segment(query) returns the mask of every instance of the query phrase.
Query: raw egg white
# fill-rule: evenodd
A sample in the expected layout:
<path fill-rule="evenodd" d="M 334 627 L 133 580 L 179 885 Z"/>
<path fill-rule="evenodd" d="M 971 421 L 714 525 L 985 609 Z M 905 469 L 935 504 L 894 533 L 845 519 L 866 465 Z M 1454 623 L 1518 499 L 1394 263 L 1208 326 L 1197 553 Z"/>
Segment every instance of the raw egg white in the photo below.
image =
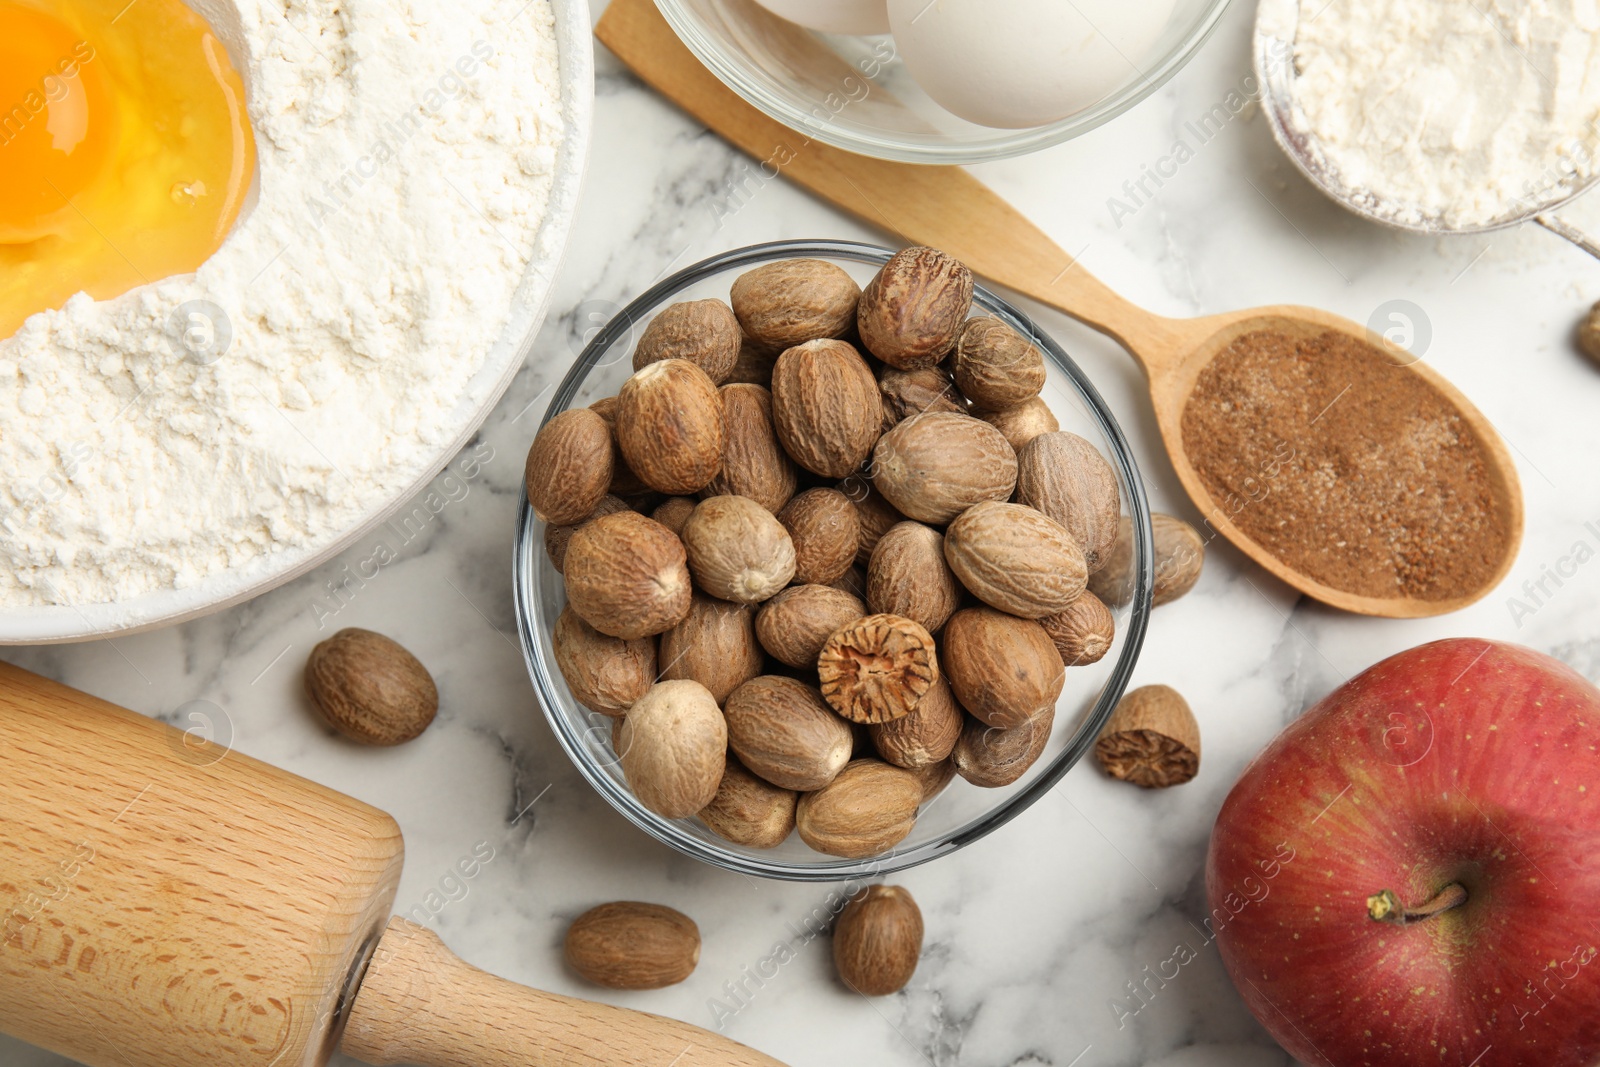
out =
<path fill-rule="evenodd" d="M 757 0 L 761 5 L 781 17 L 804 27 L 828 33 L 863 35 L 886 34 L 891 28 L 885 0 Z"/>
<path fill-rule="evenodd" d="M 1127 82 L 1138 79 L 1149 68 L 1150 52 L 1172 15 L 1173 0 L 888 0 L 890 21 L 899 51 L 911 75 L 935 102 L 968 121 L 991 127 L 1022 128 L 1050 124 L 1090 107 Z"/>
<path fill-rule="evenodd" d="M 179 0 L 0 0 L 0 280 L 0 338 L 10 337 L 30 314 L 58 307 L 80 290 L 99 300 L 112 298 L 142 284 L 194 271 L 219 248 L 237 216 L 255 171 L 255 146 L 245 112 L 244 87 L 224 48 L 201 17 Z"/>

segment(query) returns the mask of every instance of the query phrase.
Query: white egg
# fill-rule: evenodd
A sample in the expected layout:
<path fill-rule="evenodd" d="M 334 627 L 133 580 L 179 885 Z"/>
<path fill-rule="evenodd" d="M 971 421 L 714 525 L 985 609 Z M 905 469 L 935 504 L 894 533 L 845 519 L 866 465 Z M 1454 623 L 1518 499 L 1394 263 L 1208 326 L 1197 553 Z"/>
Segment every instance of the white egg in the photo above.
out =
<path fill-rule="evenodd" d="M 890 28 L 885 0 L 757 0 L 762 6 L 781 17 L 805 27 L 829 33 L 860 35 L 887 34 Z"/>
<path fill-rule="evenodd" d="M 890 22 L 900 54 L 916 82 L 940 105 L 966 120 L 990 127 L 1023 128 L 1053 123 L 1090 107 L 1125 83 L 1137 79 L 1151 67 L 1151 51 L 1171 17 L 1173 0 L 888 0 Z"/>

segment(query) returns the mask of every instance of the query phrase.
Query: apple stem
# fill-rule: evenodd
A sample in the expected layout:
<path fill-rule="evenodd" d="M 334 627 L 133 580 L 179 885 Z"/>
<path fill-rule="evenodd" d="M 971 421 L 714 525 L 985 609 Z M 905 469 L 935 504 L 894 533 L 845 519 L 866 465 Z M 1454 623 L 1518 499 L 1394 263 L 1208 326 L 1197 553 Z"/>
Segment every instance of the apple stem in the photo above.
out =
<path fill-rule="evenodd" d="M 1374 920 L 1402 926 L 1425 920 L 1463 904 L 1467 899 L 1467 891 L 1459 882 L 1452 882 L 1444 887 L 1425 903 L 1415 908 L 1406 908 L 1392 890 L 1385 889 L 1367 899 L 1369 917 Z"/>

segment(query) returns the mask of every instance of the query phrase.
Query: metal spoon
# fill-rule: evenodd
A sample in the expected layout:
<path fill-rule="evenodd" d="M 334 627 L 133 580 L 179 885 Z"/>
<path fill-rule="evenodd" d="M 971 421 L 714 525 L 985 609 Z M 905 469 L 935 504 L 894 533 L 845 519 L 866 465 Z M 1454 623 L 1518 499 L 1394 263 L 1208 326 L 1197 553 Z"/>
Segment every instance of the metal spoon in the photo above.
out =
<path fill-rule="evenodd" d="M 1255 72 L 1261 87 L 1262 106 L 1275 139 L 1294 165 L 1323 193 L 1357 215 L 1399 230 L 1428 235 L 1461 235 L 1492 232 L 1511 228 L 1532 220 L 1600 260 L 1600 244 L 1552 212 L 1572 202 L 1600 182 L 1600 175 L 1580 185 L 1557 188 L 1545 199 L 1516 212 L 1479 225 L 1455 225 L 1435 216 L 1416 220 L 1402 216 L 1394 206 L 1367 192 L 1351 189 L 1324 164 L 1313 140 L 1292 125 L 1289 118 L 1294 103 L 1297 75 L 1292 58 L 1300 19 L 1300 0 L 1261 0 L 1258 9 L 1253 48 Z"/>

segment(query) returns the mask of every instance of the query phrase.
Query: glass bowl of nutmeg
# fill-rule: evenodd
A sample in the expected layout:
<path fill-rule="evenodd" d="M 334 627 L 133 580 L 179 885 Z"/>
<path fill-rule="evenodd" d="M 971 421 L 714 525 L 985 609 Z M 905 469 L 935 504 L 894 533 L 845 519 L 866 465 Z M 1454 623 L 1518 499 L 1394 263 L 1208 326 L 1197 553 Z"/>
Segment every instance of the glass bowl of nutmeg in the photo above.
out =
<path fill-rule="evenodd" d="M 998 829 L 1038 800 L 1090 751 L 1125 690 L 1144 639 L 1154 582 L 1149 510 L 1139 469 L 1110 409 L 1068 354 L 1017 309 L 975 283 L 965 265 L 932 248 L 893 250 L 846 241 L 782 241 L 740 249 L 695 264 L 654 285 L 597 331 L 557 390 L 530 450 L 513 560 L 520 647 L 552 732 L 583 777 L 632 823 L 678 851 L 735 872 L 787 880 L 830 881 L 885 875 L 947 855 Z"/>

